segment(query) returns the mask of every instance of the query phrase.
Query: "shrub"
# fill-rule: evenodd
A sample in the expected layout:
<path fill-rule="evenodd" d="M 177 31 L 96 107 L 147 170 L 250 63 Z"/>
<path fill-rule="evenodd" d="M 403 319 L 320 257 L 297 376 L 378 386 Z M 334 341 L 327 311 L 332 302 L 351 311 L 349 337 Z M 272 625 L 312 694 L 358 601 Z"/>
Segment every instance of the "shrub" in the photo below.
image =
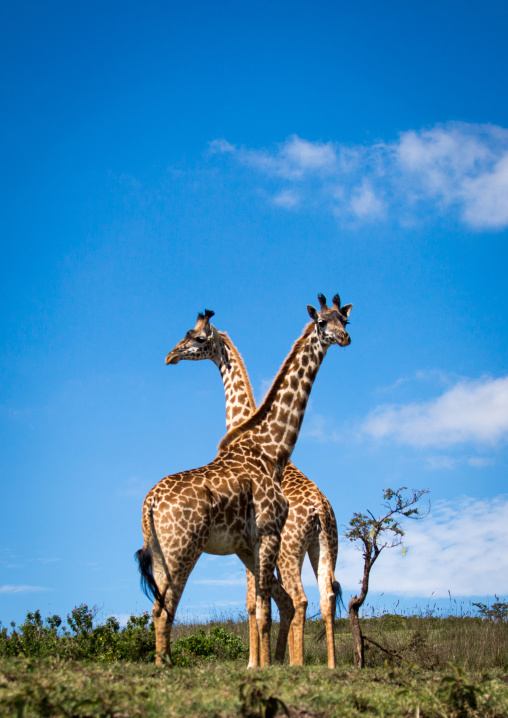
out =
<path fill-rule="evenodd" d="M 114 660 L 151 661 L 155 658 L 155 637 L 152 619 L 148 614 L 130 617 L 125 628 L 121 628 L 116 618 L 108 617 L 105 622 L 94 627 L 93 621 L 97 612 L 97 608 L 89 609 L 87 605 L 83 604 L 72 610 L 67 619 L 69 630 L 63 625 L 60 617 L 55 615 L 43 620 L 39 611 L 28 613 L 24 623 L 16 630 L 15 624 L 11 624 L 13 629 L 10 635 L 6 628 L 0 629 L 0 656 L 14 656 L 37 657 L 48 655 L 57 655 L 64 658 L 76 660 L 84 659 L 109 662 Z"/>
<path fill-rule="evenodd" d="M 248 650 L 237 635 L 220 626 L 215 626 L 207 634 L 203 627 L 199 627 L 198 632 L 187 637 L 183 637 L 174 642 L 171 649 L 173 662 L 177 665 L 191 665 L 199 659 L 218 660 L 235 660 L 242 658 L 248 654 Z"/>

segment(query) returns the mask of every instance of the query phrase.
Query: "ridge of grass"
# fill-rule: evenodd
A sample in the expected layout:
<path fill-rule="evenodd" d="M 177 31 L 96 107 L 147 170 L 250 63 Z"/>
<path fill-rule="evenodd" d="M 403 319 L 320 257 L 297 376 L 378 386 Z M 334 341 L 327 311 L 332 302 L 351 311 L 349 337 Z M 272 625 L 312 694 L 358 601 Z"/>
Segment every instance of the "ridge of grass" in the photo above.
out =
<path fill-rule="evenodd" d="M 43 620 L 39 612 L 29 613 L 20 627 L 0 628 L 0 715 L 8 717 L 126 718 L 134 715 L 150 718 L 197 716 L 267 718 L 288 715 L 292 718 L 371 716 L 437 718 L 499 718 L 508 716 L 508 621 L 469 615 L 454 616 L 385 614 L 362 619 L 362 630 L 369 639 L 366 649 L 367 669 L 354 671 L 352 641 L 348 619 L 336 620 L 337 669 L 326 668 L 326 643 L 321 619 L 306 622 L 305 667 L 274 666 L 261 670 L 246 670 L 248 627 L 247 621 L 218 620 L 205 624 L 177 624 L 173 646 L 174 668 L 154 667 L 155 647 L 153 625 L 149 614 L 131 617 L 124 628 L 112 617 L 97 623 L 94 611 L 80 605 L 69 614 L 65 623 L 56 615 Z"/>

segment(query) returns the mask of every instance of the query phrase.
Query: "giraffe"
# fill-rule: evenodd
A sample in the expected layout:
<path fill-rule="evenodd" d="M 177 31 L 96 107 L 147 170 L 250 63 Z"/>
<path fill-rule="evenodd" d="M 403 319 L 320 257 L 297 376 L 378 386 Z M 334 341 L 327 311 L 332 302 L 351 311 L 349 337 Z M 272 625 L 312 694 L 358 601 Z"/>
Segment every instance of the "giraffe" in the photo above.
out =
<path fill-rule="evenodd" d="M 303 637 L 306 612 L 308 602 L 300 579 L 304 556 L 308 553 L 319 587 L 321 613 L 325 624 L 329 668 L 335 668 L 335 649 L 333 635 L 336 596 L 341 592 L 334 574 L 338 548 L 338 536 L 336 520 L 330 503 L 318 487 L 289 461 L 283 474 L 281 482 L 282 489 L 289 503 L 289 513 L 282 533 L 280 550 L 277 565 L 284 587 L 292 599 L 295 611 L 289 634 L 290 665 L 303 665 L 304 642 Z M 216 364 L 222 377 L 226 398 L 226 426 L 228 431 L 247 419 L 256 408 L 251 386 L 242 357 L 227 334 L 219 331 L 209 322 L 215 312 L 206 310 L 198 315 L 196 325 L 166 356 L 166 365 L 173 365 L 182 360 L 198 360 L 209 359 Z M 250 642 L 249 667 L 257 667 L 259 660 L 259 645 L 255 615 L 255 580 L 253 574 L 247 569 L 247 603 Z M 322 295 L 318 295 L 321 307 L 326 306 L 326 298 Z M 342 309 L 347 319 L 351 310 L 350 306 Z"/>
<path fill-rule="evenodd" d="M 288 512 L 288 504 L 280 485 L 281 477 L 296 443 L 312 386 L 328 348 L 334 344 L 347 347 L 351 341 L 345 327 L 347 319 L 337 296 L 331 309 L 322 304 L 319 313 L 312 305 L 307 307 L 311 320 L 290 351 L 261 406 L 247 419 L 227 433 L 220 442 L 217 458 L 205 466 L 163 478 L 148 493 L 143 503 L 142 520 L 144 543 L 136 555 L 145 589 L 155 598 L 153 613 L 155 627 L 157 663 L 171 662 L 170 642 L 175 613 L 189 575 L 203 552 L 222 555 L 235 553 L 255 576 L 256 620 L 260 644 L 260 666 L 270 665 L 271 595 L 277 592 L 288 601 L 288 615 L 292 614 L 291 599 L 274 578 L 282 531 Z M 275 656 L 280 658 L 281 635 L 285 643 L 282 623 Z"/>

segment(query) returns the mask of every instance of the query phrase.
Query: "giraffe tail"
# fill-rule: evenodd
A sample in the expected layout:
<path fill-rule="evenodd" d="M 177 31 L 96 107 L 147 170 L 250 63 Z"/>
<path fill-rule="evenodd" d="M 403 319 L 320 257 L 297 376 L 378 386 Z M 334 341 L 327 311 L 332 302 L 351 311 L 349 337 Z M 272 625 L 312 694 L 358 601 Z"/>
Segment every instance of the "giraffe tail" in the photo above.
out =
<path fill-rule="evenodd" d="M 135 553 L 135 558 L 138 564 L 140 575 L 140 580 L 142 591 L 149 599 L 154 599 L 162 608 L 164 604 L 164 600 L 155 580 L 153 568 L 153 553 L 150 543 L 150 539 L 154 533 L 152 510 L 154 506 L 150 506 L 149 511 L 149 533 L 146 537 L 144 546 Z"/>
<path fill-rule="evenodd" d="M 135 554 L 135 558 L 137 561 L 140 574 L 140 581 L 143 592 L 149 599 L 153 599 L 159 603 L 162 607 L 163 600 L 154 578 L 153 569 L 153 560 L 151 548 L 148 545 L 138 550 Z"/>
<path fill-rule="evenodd" d="M 346 611 L 346 607 L 343 601 L 343 594 L 341 585 L 338 581 L 334 580 L 331 585 L 332 585 L 332 589 L 335 596 L 336 604 L 336 617 L 341 617 L 341 605 Z"/>

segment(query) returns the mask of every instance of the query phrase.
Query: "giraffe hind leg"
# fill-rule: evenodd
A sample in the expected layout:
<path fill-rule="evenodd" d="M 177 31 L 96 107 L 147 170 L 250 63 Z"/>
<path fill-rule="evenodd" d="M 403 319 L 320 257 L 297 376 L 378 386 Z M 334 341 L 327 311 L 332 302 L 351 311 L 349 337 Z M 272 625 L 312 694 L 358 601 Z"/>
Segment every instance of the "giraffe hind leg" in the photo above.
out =
<path fill-rule="evenodd" d="M 292 598 L 281 582 L 277 580 L 274 575 L 272 579 L 271 595 L 278 607 L 280 618 L 280 623 L 274 655 L 274 662 L 282 664 L 284 660 L 286 648 L 288 641 L 288 635 L 291 629 L 293 618 L 295 614 L 295 610 Z"/>
<path fill-rule="evenodd" d="M 328 552 L 323 550 L 318 537 L 308 549 L 309 558 L 318 582 L 318 586 L 320 594 L 320 608 L 325 627 L 327 643 L 328 667 L 335 668 L 334 620 L 336 608 L 336 596 L 341 594 L 340 584 L 335 580 L 333 570 Z"/>
<path fill-rule="evenodd" d="M 247 593 L 246 598 L 249 626 L 249 657 L 248 668 L 254 668 L 259 667 L 259 636 L 256 618 L 256 600 L 255 575 L 246 567 L 247 587 Z"/>
<path fill-rule="evenodd" d="M 304 664 L 304 630 L 308 601 L 301 580 L 301 574 L 303 559 L 289 552 L 281 553 L 279 556 L 279 567 L 282 577 L 283 585 L 290 597 L 293 605 L 293 612 L 289 633 L 290 665 L 300 666 Z"/>

